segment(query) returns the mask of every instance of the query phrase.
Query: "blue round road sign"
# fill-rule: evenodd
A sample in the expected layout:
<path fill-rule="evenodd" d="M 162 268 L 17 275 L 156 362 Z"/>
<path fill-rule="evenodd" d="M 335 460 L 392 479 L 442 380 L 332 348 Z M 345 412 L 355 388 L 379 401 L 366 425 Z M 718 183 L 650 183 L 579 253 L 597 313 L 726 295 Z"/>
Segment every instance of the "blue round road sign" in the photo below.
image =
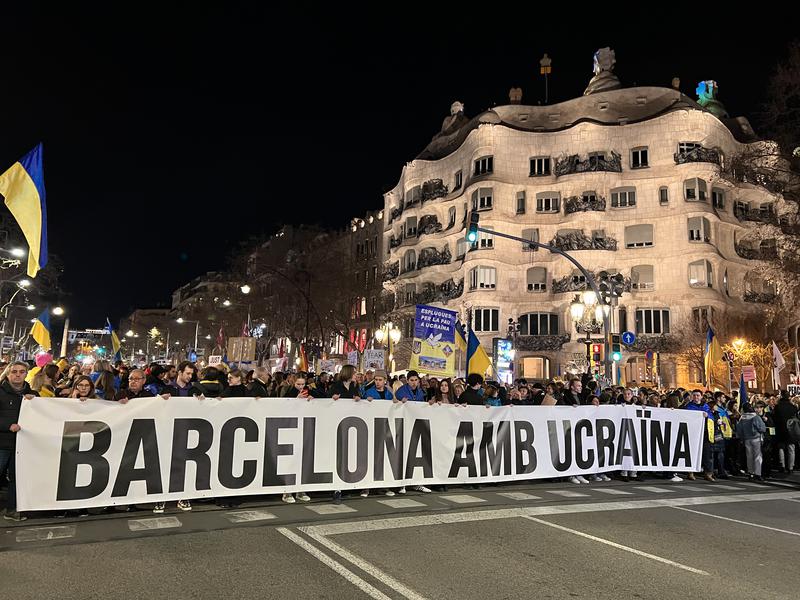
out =
<path fill-rule="evenodd" d="M 621 339 L 624 344 L 629 346 L 632 345 L 635 341 L 636 337 L 634 333 L 632 332 L 627 331 L 622 334 Z"/>

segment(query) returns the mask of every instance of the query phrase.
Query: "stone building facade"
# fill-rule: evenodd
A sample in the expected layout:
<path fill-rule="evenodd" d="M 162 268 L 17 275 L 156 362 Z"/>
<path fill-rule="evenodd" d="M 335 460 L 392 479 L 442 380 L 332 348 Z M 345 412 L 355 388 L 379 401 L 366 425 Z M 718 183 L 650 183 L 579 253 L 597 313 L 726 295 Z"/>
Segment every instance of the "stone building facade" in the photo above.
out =
<path fill-rule="evenodd" d="M 414 304 L 427 303 L 472 313 L 472 325 L 488 353 L 494 337 L 507 337 L 510 318 L 518 325 L 514 375 L 541 380 L 584 370 L 586 347 L 570 315 L 570 305 L 587 283 L 564 258 L 481 232 L 477 244 L 466 244 L 465 229 L 471 209 L 480 212 L 480 226 L 567 249 L 589 271 L 624 275 L 624 291 L 612 316 L 612 332 L 634 331 L 638 342 L 625 352 L 620 366 L 625 382 L 650 385 L 657 374 L 646 350 L 654 351 L 663 385 L 688 385 L 700 381 L 702 374 L 682 363 L 673 352 L 691 335 L 704 335 L 705 323 L 736 319 L 757 324 L 778 290 L 758 275 L 759 258 L 776 250 L 764 231 L 781 216 L 782 198 L 767 182 L 756 182 L 731 167 L 736 156 L 759 141 L 745 118 L 729 118 L 713 94 L 695 101 L 674 88 L 600 86 L 579 98 L 548 106 L 506 105 L 466 118 L 461 103 L 455 103 L 441 130 L 419 156 L 404 167 L 398 184 L 385 195 L 384 215 L 385 287 L 394 320 L 405 322 L 405 340 L 411 339 Z M 595 338 L 602 339 L 601 327 L 594 327 Z"/>

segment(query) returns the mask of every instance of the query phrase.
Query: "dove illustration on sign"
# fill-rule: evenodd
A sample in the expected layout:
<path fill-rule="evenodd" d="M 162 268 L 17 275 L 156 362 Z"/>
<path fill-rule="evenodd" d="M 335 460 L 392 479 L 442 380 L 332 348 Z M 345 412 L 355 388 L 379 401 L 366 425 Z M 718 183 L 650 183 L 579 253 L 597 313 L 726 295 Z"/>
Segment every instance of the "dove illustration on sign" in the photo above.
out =
<path fill-rule="evenodd" d="M 438 347 L 443 334 L 441 333 L 434 335 L 432 332 L 425 341 L 433 348 Z"/>

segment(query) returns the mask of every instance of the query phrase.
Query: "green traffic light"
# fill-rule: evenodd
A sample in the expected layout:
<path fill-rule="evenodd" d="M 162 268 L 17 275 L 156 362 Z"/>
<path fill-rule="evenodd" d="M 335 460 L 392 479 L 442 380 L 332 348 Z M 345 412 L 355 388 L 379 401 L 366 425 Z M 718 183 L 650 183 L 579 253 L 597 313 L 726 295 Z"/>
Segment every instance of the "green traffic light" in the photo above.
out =
<path fill-rule="evenodd" d="M 467 235 L 467 239 L 469 242 L 473 242 L 477 241 L 478 236 L 477 232 L 473 231 L 470 231 Z"/>
<path fill-rule="evenodd" d="M 622 357 L 620 352 L 614 352 L 613 354 L 612 352 L 612 357 L 613 361 L 618 362 L 620 361 Z"/>

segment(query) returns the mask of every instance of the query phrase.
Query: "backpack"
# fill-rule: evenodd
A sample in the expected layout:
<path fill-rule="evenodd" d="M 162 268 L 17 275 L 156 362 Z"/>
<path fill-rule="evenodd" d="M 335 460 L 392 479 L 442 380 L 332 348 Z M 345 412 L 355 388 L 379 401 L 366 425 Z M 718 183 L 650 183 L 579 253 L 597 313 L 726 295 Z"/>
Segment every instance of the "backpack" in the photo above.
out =
<path fill-rule="evenodd" d="M 800 443 L 800 419 L 796 416 L 787 420 L 787 427 L 788 435 L 791 440 L 796 443 Z"/>

